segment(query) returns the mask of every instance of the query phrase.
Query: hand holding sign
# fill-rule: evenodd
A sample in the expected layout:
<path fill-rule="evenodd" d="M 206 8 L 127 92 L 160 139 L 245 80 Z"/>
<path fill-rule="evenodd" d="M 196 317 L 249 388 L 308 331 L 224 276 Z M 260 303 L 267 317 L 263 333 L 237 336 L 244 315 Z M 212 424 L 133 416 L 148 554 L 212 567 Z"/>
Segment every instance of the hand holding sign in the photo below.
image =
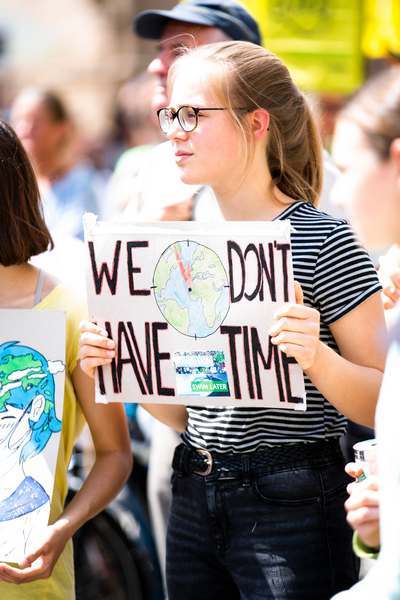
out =
<path fill-rule="evenodd" d="M 70 536 L 68 532 L 68 523 L 64 520 L 60 519 L 57 523 L 47 526 L 43 533 L 43 536 L 40 542 L 30 554 L 26 555 L 18 567 L 14 567 L 8 564 L 0 563 L 0 579 L 11 583 L 20 584 L 48 578 L 52 573 L 56 563 L 62 552 Z"/>
<path fill-rule="evenodd" d="M 270 328 L 271 342 L 278 346 L 279 350 L 283 352 L 288 356 L 295 358 L 297 362 L 303 370 L 309 369 L 314 363 L 317 352 L 319 340 L 320 316 L 318 310 L 303 305 L 303 293 L 299 283 L 295 281 L 296 304 L 287 304 L 275 313 L 274 318 L 277 322 Z"/>
<path fill-rule="evenodd" d="M 106 331 L 94 323 L 83 320 L 80 324 L 79 353 L 80 365 L 82 369 L 89 377 L 94 378 L 96 368 L 110 363 L 115 356 L 115 342 L 108 338 Z"/>

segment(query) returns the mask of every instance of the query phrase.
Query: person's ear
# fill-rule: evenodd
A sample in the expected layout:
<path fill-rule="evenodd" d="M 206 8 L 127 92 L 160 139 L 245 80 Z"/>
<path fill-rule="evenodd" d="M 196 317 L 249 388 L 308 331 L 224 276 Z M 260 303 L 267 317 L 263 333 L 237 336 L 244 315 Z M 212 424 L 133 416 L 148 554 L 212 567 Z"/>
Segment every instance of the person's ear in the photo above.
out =
<path fill-rule="evenodd" d="M 269 129 L 270 121 L 270 116 L 267 110 L 259 108 L 250 113 L 252 131 L 256 138 L 258 139 L 263 137 Z"/>
<path fill-rule="evenodd" d="M 43 395 L 37 395 L 32 402 L 31 411 L 30 409 L 29 419 L 34 422 L 40 421 L 39 420 L 44 410 L 45 404 L 45 399 Z"/>

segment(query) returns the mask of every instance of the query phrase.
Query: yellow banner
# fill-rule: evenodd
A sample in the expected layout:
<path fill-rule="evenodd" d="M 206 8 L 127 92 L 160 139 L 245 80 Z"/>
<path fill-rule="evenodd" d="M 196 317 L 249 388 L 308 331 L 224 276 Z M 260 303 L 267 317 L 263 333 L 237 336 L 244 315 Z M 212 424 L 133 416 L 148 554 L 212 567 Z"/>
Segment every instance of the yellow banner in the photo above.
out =
<path fill-rule="evenodd" d="M 338 93 L 350 93 L 363 82 L 363 62 L 361 47 L 362 0 L 244 0 L 244 3 L 257 20 L 260 26 L 265 47 L 281 57 L 290 70 L 297 84 L 303 89 L 317 92 Z"/>
<path fill-rule="evenodd" d="M 364 54 L 369 58 L 385 58 L 394 55 L 400 56 L 400 0 L 365 0 L 365 17 L 362 47 Z"/>

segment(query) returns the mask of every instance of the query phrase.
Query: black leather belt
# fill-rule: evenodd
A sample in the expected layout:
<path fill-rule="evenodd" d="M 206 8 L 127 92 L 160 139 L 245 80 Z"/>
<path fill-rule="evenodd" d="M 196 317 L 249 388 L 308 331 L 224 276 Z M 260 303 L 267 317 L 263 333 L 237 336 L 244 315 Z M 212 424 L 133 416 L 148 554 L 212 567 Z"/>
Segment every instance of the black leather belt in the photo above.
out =
<path fill-rule="evenodd" d="M 175 472 L 184 475 L 195 473 L 201 475 L 206 476 L 216 471 L 227 472 L 234 474 L 245 472 L 259 472 L 272 467 L 298 464 L 303 462 L 316 465 L 329 459 L 342 462 L 343 458 L 338 439 L 306 443 L 285 444 L 246 453 L 222 453 L 210 452 L 206 449 L 190 447 L 182 443 L 176 448 L 172 465 Z"/>

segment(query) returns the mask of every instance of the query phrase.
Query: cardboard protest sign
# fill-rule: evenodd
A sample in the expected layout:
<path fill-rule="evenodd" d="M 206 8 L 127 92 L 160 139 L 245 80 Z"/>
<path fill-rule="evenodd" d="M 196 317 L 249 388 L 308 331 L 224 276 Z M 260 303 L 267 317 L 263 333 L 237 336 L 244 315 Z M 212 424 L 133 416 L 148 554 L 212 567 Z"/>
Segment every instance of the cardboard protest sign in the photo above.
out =
<path fill-rule="evenodd" d="M 305 410 L 305 395 L 302 371 L 292 357 L 287 357 L 271 344 L 267 331 L 273 322 L 273 314 L 283 303 L 294 300 L 289 222 L 257 223 L 222 223 L 215 225 L 195 223 L 121 224 L 98 223 L 93 215 L 85 215 L 86 240 L 88 247 L 88 300 L 91 317 L 116 341 L 117 357 L 109 366 L 98 369 L 98 399 L 105 401 L 179 403 L 192 405 L 264 406 Z"/>
<path fill-rule="evenodd" d="M 53 488 L 63 412 L 65 357 L 65 314 L 59 311 L 19 310 L 0 310 L 0 561 L 18 562 L 36 546 L 48 522 Z"/>

